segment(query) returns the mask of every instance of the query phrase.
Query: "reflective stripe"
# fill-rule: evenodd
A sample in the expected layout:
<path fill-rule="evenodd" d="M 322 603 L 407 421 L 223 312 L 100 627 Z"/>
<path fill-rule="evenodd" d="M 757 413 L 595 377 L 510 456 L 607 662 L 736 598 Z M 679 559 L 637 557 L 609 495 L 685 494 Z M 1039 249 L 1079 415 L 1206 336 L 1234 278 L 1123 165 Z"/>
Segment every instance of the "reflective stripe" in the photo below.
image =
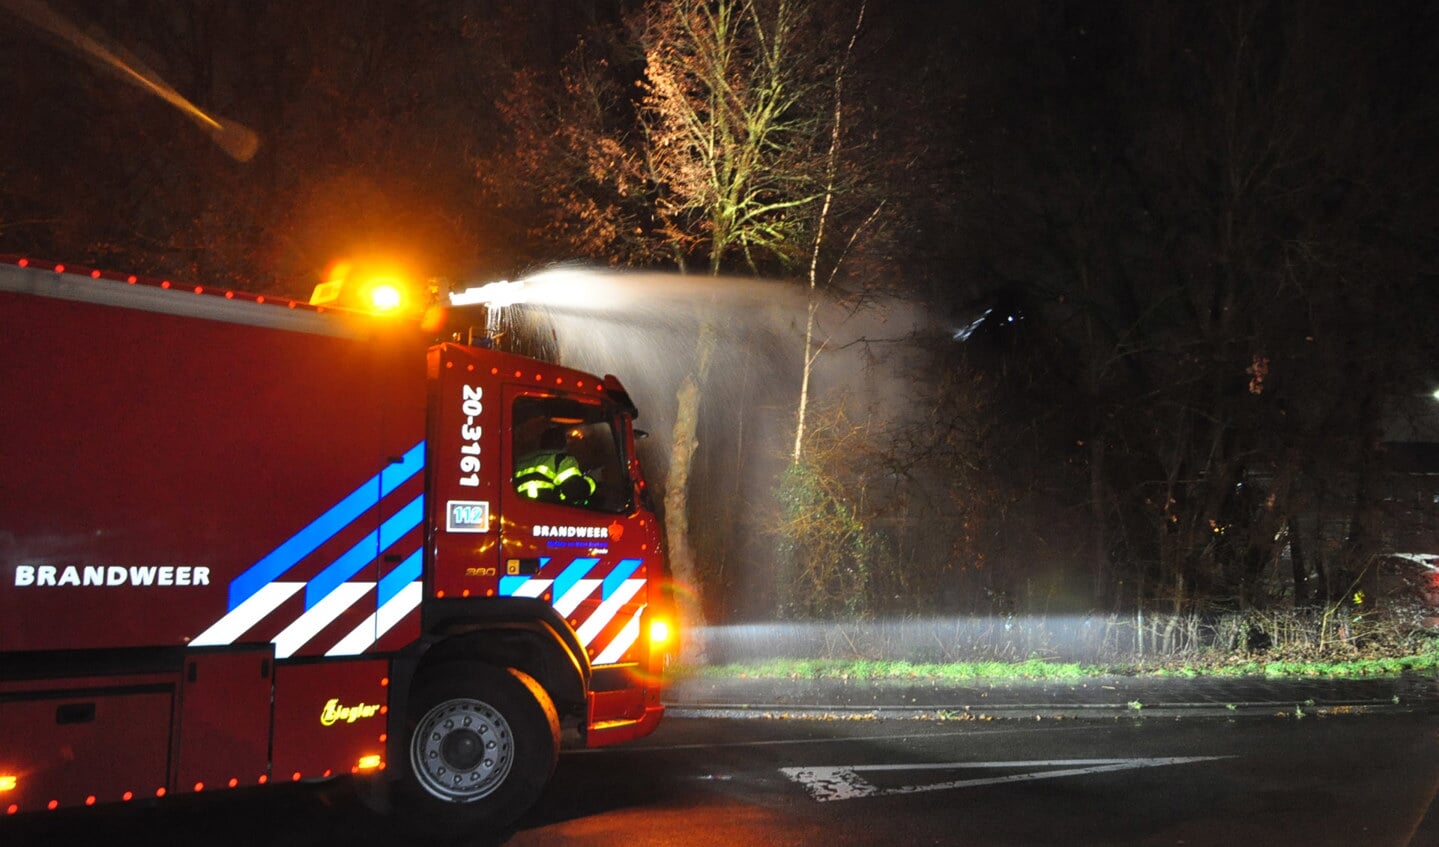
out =
<path fill-rule="evenodd" d="M 597 642 L 600 636 L 645 587 L 648 580 L 633 577 L 644 565 L 644 559 L 630 558 L 619 560 L 604 578 L 588 577 L 601 560 L 592 556 L 571 560 L 553 579 L 527 576 L 505 576 L 500 578 L 498 595 L 508 597 L 538 598 L 552 590 L 552 606 L 564 619 L 572 617 L 587 600 L 593 601 L 598 590 L 600 602 L 584 619 L 577 622 L 576 634 L 582 646 L 602 648 L 593 660 L 594 664 L 618 663 L 640 638 L 644 604 L 631 612 L 624 626 L 607 642 Z M 540 561 L 540 573 L 544 572 L 551 560 L 543 557 Z"/>
<path fill-rule="evenodd" d="M 641 559 L 624 559 L 617 563 L 613 571 L 603 581 L 602 599 L 607 599 L 628 579 L 634 574 L 642 563 Z"/>
<path fill-rule="evenodd" d="M 553 607 L 561 616 L 568 617 L 577 609 L 579 605 L 601 586 L 601 580 L 595 579 L 583 579 L 576 582 L 573 587 L 562 596 L 557 597 L 553 602 Z"/>
<path fill-rule="evenodd" d="M 392 571 L 380 580 L 377 593 L 377 603 L 382 607 L 396 595 L 410 584 L 420 579 L 422 575 L 422 566 L 421 551 L 417 550 Z"/>
<path fill-rule="evenodd" d="M 539 598 L 552 584 L 553 580 L 532 579 L 520 577 L 504 577 L 502 581 L 501 595 L 523 598 Z M 516 580 L 518 584 L 514 584 L 509 591 L 504 590 L 503 581 L 512 579 Z"/>
<path fill-rule="evenodd" d="M 287 658 L 297 652 L 321 631 L 362 598 L 376 585 L 372 582 L 348 582 L 339 586 L 316 605 L 308 610 L 287 627 L 273 639 L 276 659 Z"/>
<path fill-rule="evenodd" d="M 423 593 L 422 584 L 418 579 L 403 586 L 387 600 L 382 600 L 379 609 L 356 627 L 327 652 L 326 656 L 358 655 L 373 645 L 398 623 L 420 606 Z M 418 552 L 413 558 L 418 560 Z"/>
<path fill-rule="evenodd" d="M 308 582 L 306 593 L 306 610 L 313 608 L 340 585 L 374 562 L 376 558 L 419 524 L 423 517 L 423 494 L 410 502 L 382 524 L 378 531 L 372 532 Z"/>
<path fill-rule="evenodd" d="M 266 585 L 279 577 L 415 475 L 423 468 L 425 442 L 421 441 L 404 454 L 400 463 L 390 465 L 363 484 L 233 580 L 230 585 L 227 611 L 232 612 Z"/>
<path fill-rule="evenodd" d="M 272 582 L 264 586 L 202 633 L 189 642 L 190 647 L 231 645 L 292 596 L 300 591 L 306 584 L 301 582 Z"/>
<path fill-rule="evenodd" d="M 624 655 L 639 638 L 641 631 L 641 620 L 644 608 L 637 609 L 629 621 L 604 650 L 593 661 L 594 665 L 612 664 L 621 661 Z"/>
<path fill-rule="evenodd" d="M 587 499 L 596 489 L 595 481 L 583 473 L 577 459 L 566 452 L 547 452 L 528 455 L 519 459 L 514 475 L 514 486 L 519 493 L 531 499 L 539 499 L 543 493 L 556 492 L 561 501 L 567 500 L 562 485 L 577 477 L 586 483 L 587 490 L 582 499 Z"/>
<path fill-rule="evenodd" d="M 308 581 L 275 582 L 275 578 L 294 568 L 357 521 L 373 521 L 365 516 L 403 485 L 416 477 L 424 467 L 425 441 L 421 441 L 230 582 L 228 612 L 192 641 L 190 646 L 222 646 L 239 641 L 298 592 L 305 589 L 303 612 L 294 620 L 270 623 L 257 635 L 265 637 L 277 627 L 284 627 L 273 639 L 277 657 L 290 657 L 377 587 L 374 613 L 331 649 L 332 656 L 362 651 L 418 607 L 421 593 L 422 551 L 416 548 L 379 583 L 348 581 L 414 530 L 425 519 L 423 494 L 411 500 Z"/>
<path fill-rule="evenodd" d="M 624 582 L 611 597 L 605 599 L 579 628 L 576 633 L 582 645 L 587 647 L 614 618 L 623 606 L 631 600 L 645 584 L 646 580 L 632 579 Z"/>
<path fill-rule="evenodd" d="M 569 592 L 573 585 L 588 574 L 591 569 L 599 562 L 599 558 L 577 558 L 560 574 L 554 580 L 554 593 L 556 597 L 563 597 Z"/>

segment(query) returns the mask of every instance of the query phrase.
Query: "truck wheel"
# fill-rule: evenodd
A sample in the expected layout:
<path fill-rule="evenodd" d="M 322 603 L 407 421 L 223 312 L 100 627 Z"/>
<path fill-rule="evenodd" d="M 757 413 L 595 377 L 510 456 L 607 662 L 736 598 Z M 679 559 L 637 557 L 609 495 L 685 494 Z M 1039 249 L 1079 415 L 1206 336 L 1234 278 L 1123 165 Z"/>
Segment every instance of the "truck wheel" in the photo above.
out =
<path fill-rule="evenodd" d="M 398 789 L 403 806 L 417 813 L 416 819 L 435 825 L 502 827 L 512 822 L 539 798 L 558 760 L 560 729 L 556 711 L 548 694 L 533 678 L 518 670 L 468 662 L 435 666 L 416 685 L 410 702 L 407 751 L 408 779 Z"/>

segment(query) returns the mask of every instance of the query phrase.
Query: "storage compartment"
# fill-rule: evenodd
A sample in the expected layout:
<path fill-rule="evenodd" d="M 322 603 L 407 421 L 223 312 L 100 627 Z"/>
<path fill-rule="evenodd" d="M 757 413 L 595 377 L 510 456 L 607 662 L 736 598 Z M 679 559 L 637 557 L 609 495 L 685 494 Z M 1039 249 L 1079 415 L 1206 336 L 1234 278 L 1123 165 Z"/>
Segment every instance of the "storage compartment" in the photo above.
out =
<path fill-rule="evenodd" d="M 191 791 L 256 784 L 269 776 L 269 753 L 273 668 L 273 645 L 267 644 L 247 649 L 220 651 L 190 651 L 183 673 L 177 790 Z"/>
<path fill-rule="evenodd" d="M 146 679 L 127 679 L 124 686 L 113 686 L 113 680 L 68 680 L 65 687 L 40 690 L 17 690 L 19 686 L 0 687 L 0 776 L 14 777 L 14 787 L 0 793 L 0 813 L 38 811 L 48 808 L 110 802 L 160 795 L 166 793 L 176 679 L 171 676 Z"/>

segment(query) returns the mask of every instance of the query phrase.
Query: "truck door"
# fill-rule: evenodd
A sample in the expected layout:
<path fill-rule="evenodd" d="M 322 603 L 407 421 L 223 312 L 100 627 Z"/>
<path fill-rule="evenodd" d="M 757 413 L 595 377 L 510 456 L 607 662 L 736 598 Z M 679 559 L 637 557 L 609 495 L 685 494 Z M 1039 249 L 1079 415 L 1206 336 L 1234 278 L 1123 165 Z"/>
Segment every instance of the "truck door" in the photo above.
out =
<path fill-rule="evenodd" d="M 639 505 L 629 454 L 631 447 L 628 422 L 616 404 L 602 395 L 507 385 L 502 399 L 505 424 L 503 480 L 498 492 L 502 512 L 499 596 L 542 599 L 550 604 L 572 627 L 594 666 L 637 660 L 629 653 L 638 645 L 642 611 L 647 599 L 648 560 L 657 555 L 654 518 Z"/>

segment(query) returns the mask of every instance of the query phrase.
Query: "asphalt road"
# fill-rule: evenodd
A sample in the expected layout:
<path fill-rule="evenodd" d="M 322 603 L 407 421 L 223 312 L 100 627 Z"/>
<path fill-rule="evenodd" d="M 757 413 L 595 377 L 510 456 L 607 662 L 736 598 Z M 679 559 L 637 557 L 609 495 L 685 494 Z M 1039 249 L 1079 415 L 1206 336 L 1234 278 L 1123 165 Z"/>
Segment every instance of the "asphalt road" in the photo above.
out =
<path fill-rule="evenodd" d="M 511 832 L 498 837 L 457 833 L 448 843 L 527 845 L 945 845 L 1238 845 L 1380 847 L 1439 847 L 1439 716 L 1427 711 L 1323 715 L 1294 712 L 1226 717 L 1117 716 L 1100 720 L 668 720 L 654 736 L 631 746 L 567 753 L 545 799 Z M 402 828 L 363 809 L 344 782 L 175 798 L 166 803 L 69 811 L 0 821 L 0 843 L 7 846 L 84 844 L 225 845 L 391 845 L 417 843 Z"/>

